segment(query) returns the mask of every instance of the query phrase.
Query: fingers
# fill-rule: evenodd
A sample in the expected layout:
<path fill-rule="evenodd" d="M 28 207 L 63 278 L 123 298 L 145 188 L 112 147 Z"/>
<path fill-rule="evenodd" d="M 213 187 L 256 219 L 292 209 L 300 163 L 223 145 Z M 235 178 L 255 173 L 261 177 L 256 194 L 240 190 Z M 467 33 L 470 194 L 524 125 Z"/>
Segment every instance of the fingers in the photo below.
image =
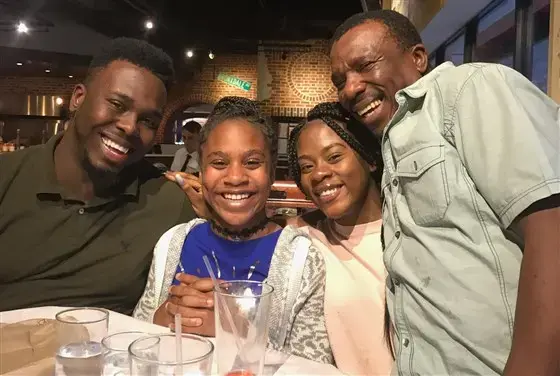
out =
<path fill-rule="evenodd" d="M 200 278 L 191 285 L 191 287 L 201 292 L 207 293 L 209 292 L 213 292 L 214 290 L 214 285 L 213 281 L 209 278 Z M 217 282 L 220 283 L 220 281 Z"/>
<path fill-rule="evenodd" d="M 178 185 L 188 194 L 191 190 L 197 194 L 201 194 L 202 186 L 199 180 L 199 178 L 193 175 L 182 172 L 165 172 L 165 177 L 169 180 L 176 183 Z"/>
<path fill-rule="evenodd" d="M 171 296 L 168 300 L 174 304 L 190 308 L 195 308 L 206 309 L 214 307 L 214 303 L 212 298 L 208 296 L 198 297 L 200 296 L 185 295 L 187 296 Z"/>
<path fill-rule="evenodd" d="M 191 327 L 197 327 L 202 326 L 204 322 L 208 321 L 212 318 L 214 314 L 213 310 L 206 308 L 196 308 L 186 307 L 182 305 L 178 304 L 171 300 L 166 304 L 165 309 L 167 313 L 173 317 L 178 313 L 181 315 L 181 320 L 182 326 Z"/>
<path fill-rule="evenodd" d="M 168 171 L 165 173 L 165 177 L 169 180 L 177 183 L 182 186 L 186 182 L 199 185 L 200 183 L 199 178 L 196 176 L 188 173 L 182 172 Z"/>
<path fill-rule="evenodd" d="M 209 278 L 201 278 L 191 275 L 183 273 L 179 273 L 176 275 L 176 279 L 183 284 L 188 285 L 192 288 L 201 292 L 213 292 L 214 288 L 214 282 Z M 217 283 L 222 283 L 219 279 Z"/>
<path fill-rule="evenodd" d="M 212 323 L 205 323 L 200 326 L 195 327 L 191 326 L 181 325 L 181 333 L 187 333 L 199 335 L 209 337 L 215 337 L 215 328 Z M 175 327 L 174 322 L 168 326 L 175 333 Z"/>
<path fill-rule="evenodd" d="M 200 279 L 199 277 L 185 273 L 177 273 L 175 277 L 178 281 L 184 284 L 189 285 L 190 285 Z"/>
<path fill-rule="evenodd" d="M 176 182 L 176 173 L 177 175 L 179 174 L 172 171 L 168 171 L 164 173 L 164 177 L 173 182 Z"/>
<path fill-rule="evenodd" d="M 200 193 L 201 193 L 202 189 L 202 185 L 199 180 L 193 181 L 195 180 L 189 180 L 189 184 L 190 186 L 195 192 Z"/>
<path fill-rule="evenodd" d="M 172 286 L 170 290 L 171 295 L 170 300 L 176 304 L 182 305 L 187 307 L 204 308 L 213 308 L 213 299 L 211 295 L 207 293 L 202 292 L 191 287 L 183 285 L 178 286 Z"/>

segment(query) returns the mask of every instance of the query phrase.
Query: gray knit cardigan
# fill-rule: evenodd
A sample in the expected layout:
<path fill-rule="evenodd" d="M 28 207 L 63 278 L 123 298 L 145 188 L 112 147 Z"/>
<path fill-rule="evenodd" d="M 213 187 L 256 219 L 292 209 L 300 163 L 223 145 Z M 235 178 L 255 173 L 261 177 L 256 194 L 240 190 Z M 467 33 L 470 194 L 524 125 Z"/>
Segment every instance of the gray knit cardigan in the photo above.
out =
<path fill-rule="evenodd" d="M 266 282 L 274 287 L 269 325 L 269 348 L 307 358 L 315 361 L 332 364 L 334 360 L 327 334 L 324 317 L 325 264 L 320 251 L 315 248 L 306 234 L 290 226 L 286 226 L 281 232 L 272 258 L 268 276 Z M 176 272 L 185 238 L 193 227 L 206 221 L 202 219 L 196 219 L 184 224 L 178 225 L 170 229 L 161 237 L 156 245 L 146 287 L 133 313 L 134 318 L 152 322 L 155 311 L 168 299 L 168 289 L 172 282 Z"/>

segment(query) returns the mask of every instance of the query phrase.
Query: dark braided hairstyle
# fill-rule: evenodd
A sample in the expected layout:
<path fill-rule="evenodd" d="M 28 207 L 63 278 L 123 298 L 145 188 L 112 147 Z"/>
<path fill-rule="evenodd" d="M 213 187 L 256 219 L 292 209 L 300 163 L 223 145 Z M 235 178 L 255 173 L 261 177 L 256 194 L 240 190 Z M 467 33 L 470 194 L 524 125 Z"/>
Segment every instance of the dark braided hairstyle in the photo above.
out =
<path fill-rule="evenodd" d="M 241 119 L 245 120 L 260 130 L 264 137 L 270 152 L 270 165 L 272 177 L 274 176 L 277 161 L 278 149 L 278 136 L 277 131 L 269 117 L 265 117 L 255 101 L 243 97 L 227 96 L 219 100 L 210 114 L 205 125 L 201 128 L 200 137 L 199 151 L 207 141 L 209 135 L 218 125 L 227 120 L 236 119 Z M 198 153 L 202 156 L 202 152 Z"/>
<path fill-rule="evenodd" d="M 372 177 L 376 183 L 380 186 L 383 167 L 383 164 L 379 142 L 366 128 L 353 118 L 349 114 L 338 102 L 325 102 L 317 105 L 308 113 L 305 121 L 294 128 L 291 133 L 288 143 L 289 168 L 292 176 L 299 188 L 303 191 L 301 184 L 301 177 L 300 168 L 298 163 L 297 146 L 299 136 L 308 122 L 315 120 L 321 120 L 326 124 L 364 160 L 370 165 L 376 165 L 376 171 L 372 173 Z"/>

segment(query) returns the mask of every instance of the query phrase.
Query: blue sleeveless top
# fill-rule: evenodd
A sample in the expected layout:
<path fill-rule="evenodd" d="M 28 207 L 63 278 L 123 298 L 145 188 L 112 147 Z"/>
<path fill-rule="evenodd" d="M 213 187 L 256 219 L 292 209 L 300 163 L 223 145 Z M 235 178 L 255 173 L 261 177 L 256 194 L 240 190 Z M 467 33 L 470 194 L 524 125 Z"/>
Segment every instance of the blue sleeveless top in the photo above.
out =
<path fill-rule="evenodd" d="M 177 273 L 182 272 L 203 278 L 210 277 L 202 257 L 206 254 L 216 277 L 223 280 L 252 280 L 262 282 L 267 277 L 272 257 L 279 237 L 282 231 L 281 229 L 260 238 L 243 241 L 234 241 L 222 238 L 214 233 L 209 222 L 194 226 L 188 234 L 184 241 L 180 258 L 180 263 L 177 269 Z M 177 285 L 178 281 L 174 279 L 173 284 Z"/>

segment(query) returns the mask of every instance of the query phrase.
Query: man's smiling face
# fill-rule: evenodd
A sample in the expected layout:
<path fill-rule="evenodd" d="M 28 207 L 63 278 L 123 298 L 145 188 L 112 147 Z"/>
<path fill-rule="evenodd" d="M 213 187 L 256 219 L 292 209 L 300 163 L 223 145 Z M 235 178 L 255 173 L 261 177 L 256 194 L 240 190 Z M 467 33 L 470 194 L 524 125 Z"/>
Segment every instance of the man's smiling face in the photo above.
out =
<path fill-rule="evenodd" d="M 333 84 L 337 87 L 339 101 L 348 110 L 362 123 L 368 127 L 376 136 L 381 136 L 383 131 L 398 108 L 395 97 L 397 92 L 418 80 L 427 69 L 428 65 L 428 57 L 424 46 L 420 44 L 408 48 L 404 48 L 383 22 L 372 20 L 358 25 L 349 30 L 333 44 L 330 54 Z"/>

